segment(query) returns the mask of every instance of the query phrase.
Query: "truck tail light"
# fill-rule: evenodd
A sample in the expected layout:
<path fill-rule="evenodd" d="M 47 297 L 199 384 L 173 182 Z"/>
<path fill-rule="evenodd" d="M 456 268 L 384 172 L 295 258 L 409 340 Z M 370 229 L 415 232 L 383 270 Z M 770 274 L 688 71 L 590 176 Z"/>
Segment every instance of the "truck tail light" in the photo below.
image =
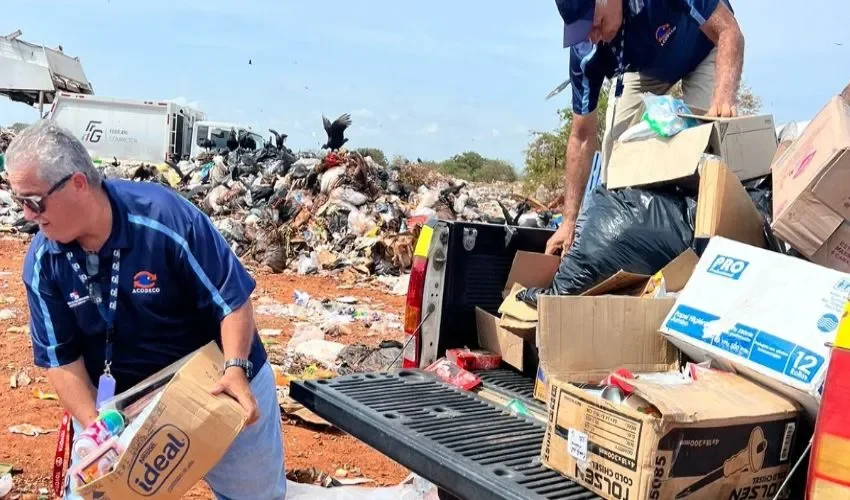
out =
<path fill-rule="evenodd" d="M 408 292 L 406 300 L 404 326 L 404 330 L 407 338 L 404 344 L 402 367 L 407 368 L 419 368 L 421 345 L 421 324 L 423 320 L 423 308 L 425 281 L 427 270 L 428 252 L 433 234 L 433 229 L 428 225 L 423 226 L 416 244 L 410 277 Z"/>

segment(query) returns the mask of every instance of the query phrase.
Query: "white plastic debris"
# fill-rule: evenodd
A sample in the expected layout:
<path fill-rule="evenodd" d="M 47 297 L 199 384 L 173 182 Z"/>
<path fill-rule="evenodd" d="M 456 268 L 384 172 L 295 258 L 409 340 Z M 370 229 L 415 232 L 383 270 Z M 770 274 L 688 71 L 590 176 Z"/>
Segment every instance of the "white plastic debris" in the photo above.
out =
<path fill-rule="evenodd" d="M 349 213 L 348 220 L 349 227 L 353 233 L 358 236 L 364 236 L 378 226 L 375 221 L 359 210 L 354 210 Z"/>
<path fill-rule="evenodd" d="M 2 498 L 9 494 L 12 490 L 14 486 L 13 478 L 11 474 L 4 474 L 0 479 L 0 498 Z"/>
<path fill-rule="evenodd" d="M 294 348 L 294 352 L 321 363 L 329 368 L 333 368 L 336 364 L 336 360 L 340 352 L 345 346 L 341 343 L 333 342 L 322 339 L 311 339 L 300 343 Z"/>
<path fill-rule="evenodd" d="M 321 486 L 304 484 L 287 481 L 287 500 L 439 500 L 437 487 L 432 483 L 412 473 L 408 478 L 398 485 L 391 487 L 375 488 L 348 486 L 325 488 Z"/>
<path fill-rule="evenodd" d="M 318 255 L 315 251 L 308 255 L 302 255 L 298 262 L 298 266 L 297 268 L 298 274 L 303 275 L 310 274 L 318 271 Z"/>
<path fill-rule="evenodd" d="M 339 178 L 345 173 L 345 166 L 337 166 L 329 169 L 325 172 L 322 175 L 320 183 L 322 193 L 327 194 L 337 187 Z"/>
<path fill-rule="evenodd" d="M 329 198 L 333 201 L 345 202 L 358 207 L 363 205 L 368 201 L 368 197 L 364 194 L 350 187 L 338 187 L 332 190 Z"/>
<path fill-rule="evenodd" d="M 0 310 L 0 320 L 4 321 L 16 318 L 17 314 L 13 310 L 9 309 L 4 309 Z"/>
<path fill-rule="evenodd" d="M 325 335 L 322 329 L 314 325 L 303 323 L 295 324 L 295 332 L 287 345 L 288 349 L 293 349 L 304 342 L 312 340 L 323 340 Z"/>

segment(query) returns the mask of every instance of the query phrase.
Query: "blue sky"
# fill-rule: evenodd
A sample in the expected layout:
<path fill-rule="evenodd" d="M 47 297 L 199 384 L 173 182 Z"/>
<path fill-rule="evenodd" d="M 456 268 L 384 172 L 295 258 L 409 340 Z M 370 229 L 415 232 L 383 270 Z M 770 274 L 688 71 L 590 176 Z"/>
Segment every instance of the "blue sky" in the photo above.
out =
<path fill-rule="evenodd" d="M 245 123 L 264 133 L 271 127 L 290 134 L 288 144 L 295 149 L 312 149 L 324 142 L 321 113 L 333 118 L 350 111 L 354 121 L 349 133 L 351 147 L 377 146 L 389 153 L 437 160 L 468 149 L 521 166 L 530 131 L 550 129 L 557 125 L 556 109 L 570 105 L 568 91 L 546 102 L 544 96 L 568 75 L 568 52 L 560 47 L 561 23 L 553 1 L 466 0 L 413 2 L 383 0 L 261 1 L 175 0 L 20 1 L 0 0 L 0 33 L 23 30 L 22 40 L 54 46 L 62 44 L 67 54 L 80 57 L 97 94 L 120 98 L 169 99 L 180 98 L 197 103 L 210 119 Z M 831 95 L 837 93 L 850 79 L 849 1 L 819 0 L 806 8 L 790 0 L 732 0 L 747 40 L 744 78 L 764 100 L 764 111 L 773 113 L 778 123 L 812 117 Z M 0 124 L 34 120 L 38 114 L 26 106 L 0 98 Z"/>

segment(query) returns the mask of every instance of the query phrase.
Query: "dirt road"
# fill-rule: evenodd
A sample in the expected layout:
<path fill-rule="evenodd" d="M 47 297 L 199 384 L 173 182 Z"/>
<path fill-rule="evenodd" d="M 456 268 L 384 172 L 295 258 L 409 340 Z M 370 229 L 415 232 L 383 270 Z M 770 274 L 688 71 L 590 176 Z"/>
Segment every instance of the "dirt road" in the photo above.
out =
<path fill-rule="evenodd" d="M 9 426 L 27 423 L 46 429 L 56 429 L 62 413 L 58 401 L 37 399 L 33 391 L 53 392 L 43 375 L 44 371 L 33 366 L 30 337 L 25 328 L 29 321 L 25 292 L 20 276 L 28 242 L 7 238 L 0 241 L 0 318 L 5 318 L 1 310 L 11 310 L 16 317 L 0 320 L 0 367 L 4 376 L 0 381 L 0 463 L 7 463 L 23 469 L 23 473 L 15 476 L 15 489 L 11 497 L 34 498 L 40 488 L 48 488 L 56 440 L 56 433 L 32 437 L 8 433 Z M 287 469 L 313 467 L 332 473 L 339 467 L 358 467 L 365 478 L 373 479 L 379 486 L 399 483 L 409 473 L 405 469 L 352 437 L 339 432 L 320 432 L 287 423 L 283 426 Z M 370 308 L 402 314 L 404 298 L 390 295 L 371 289 L 339 289 L 340 283 L 330 278 L 258 274 L 254 301 L 268 297 L 284 304 L 293 302 L 294 290 L 305 291 L 317 299 L 353 296 L 369 303 Z M 388 338 L 401 340 L 401 332 L 376 336 L 360 323 L 354 323 L 349 332 L 333 340 L 347 344 L 358 342 L 373 346 Z M 283 329 L 279 341 L 284 343 L 291 337 L 294 327 L 290 319 L 257 314 L 257 328 Z M 9 378 L 24 369 L 33 381 L 27 386 L 10 389 Z M 208 499 L 214 498 L 205 485 L 199 484 L 185 498 Z"/>

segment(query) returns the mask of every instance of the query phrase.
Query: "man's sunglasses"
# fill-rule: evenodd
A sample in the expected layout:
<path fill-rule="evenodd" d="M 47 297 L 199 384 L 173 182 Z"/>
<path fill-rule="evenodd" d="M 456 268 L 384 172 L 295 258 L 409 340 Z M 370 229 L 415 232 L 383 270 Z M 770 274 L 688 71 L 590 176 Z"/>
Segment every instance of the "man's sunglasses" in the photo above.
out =
<path fill-rule="evenodd" d="M 12 195 L 12 199 L 21 206 L 27 208 L 37 214 L 43 213 L 46 209 L 46 199 L 52 194 L 60 189 L 70 180 L 74 173 L 70 173 L 61 179 L 49 189 L 45 195 L 36 195 L 24 196 Z"/>

